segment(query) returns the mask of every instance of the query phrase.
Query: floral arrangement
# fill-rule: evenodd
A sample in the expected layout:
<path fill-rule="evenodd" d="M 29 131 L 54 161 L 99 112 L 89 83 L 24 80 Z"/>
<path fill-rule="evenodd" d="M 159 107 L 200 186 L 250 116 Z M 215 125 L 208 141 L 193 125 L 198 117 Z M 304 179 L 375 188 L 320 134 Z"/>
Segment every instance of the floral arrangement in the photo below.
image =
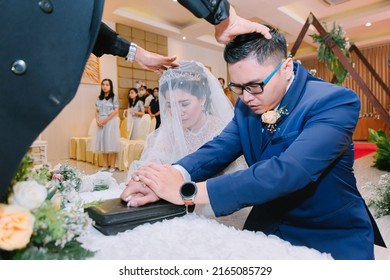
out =
<path fill-rule="evenodd" d="M 277 126 L 277 124 L 280 120 L 282 116 L 287 115 L 289 114 L 288 110 L 284 107 L 286 107 L 286 105 L 282 107 L 283 108 L 268 111 L 262 114 L 261 117 L 262 121 L 266 126 L 271 135 L 274 133 Z"/>
<path fill-rule="evenodd" d="M 94 253 L 82 247 L 82 245 L 77 239 L 92 225 L 92 221 L 84 211 L 81 202 L 77 202 L 75 194 L 83 189 L 90 190 L 91 183 L 84 184 L 84 178 L 88 178 L 75 168 L 67 165 L 58 165 L 51 169 L 49 165 L 37 166 L 33 167 L 33 160 L 29 154 L 23 160 L 17 173 L 12 183 L 12 191 L 8 198 L 8 204 L 0 203 L 0 259 L 83 259 L 93 257 Z"/>
<path fill-rule="evenodd" d="M 310 35 L 312 37 L 314 42 L 320 44 L 317 53 L 319 61 L 325 62 L 326 66 L 336 77 L 336 84 L 342 84 L 346 78 L 348 74 L 347 70 L 344 67 L 340 62 L 337 57 L 333 52 L 331 48 L 325 43 L 325 38 L 318 34 L 314 34 Z M 335 43 L 348 59 L 351 55 L 349 49 L 351 45 L 343 30 L 341 25 L 336 26 L 333 22 L 333 28 L 328 32 L 328 36 L 332 38 Z M 326 23 L 324 28 L 327 29 Z"/>
<path fill-rule="evenodd" d="M 373 207 L 375 211 L 373 215 L 377 218 L 390 214 L 390 174 L 386 173 L 381 176 L 377 184 L 374 184 L 370 182 L 366 183 L 363 187 L 369 189 L 370 196 L 368 199 L 368 206 Z"/>

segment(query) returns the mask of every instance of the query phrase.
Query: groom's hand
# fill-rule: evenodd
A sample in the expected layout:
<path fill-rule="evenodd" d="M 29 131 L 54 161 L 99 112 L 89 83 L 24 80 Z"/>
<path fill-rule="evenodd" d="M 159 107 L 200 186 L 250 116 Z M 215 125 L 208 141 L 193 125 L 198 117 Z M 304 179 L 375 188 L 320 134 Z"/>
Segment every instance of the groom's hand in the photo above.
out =
<path fill-rule="evenodd" d="M 133 179 L 142 182 L 151 189 L 159 197 L 170 202 L 178 205 L 182 205 L 183 201 L 179 193 L 180 186 L 184 183 L 184 179 L 179 171 L 175 168 L 168 164 L 163 165 L 155 163 L 151 163 L 141 167 L 133 173 Z"/>

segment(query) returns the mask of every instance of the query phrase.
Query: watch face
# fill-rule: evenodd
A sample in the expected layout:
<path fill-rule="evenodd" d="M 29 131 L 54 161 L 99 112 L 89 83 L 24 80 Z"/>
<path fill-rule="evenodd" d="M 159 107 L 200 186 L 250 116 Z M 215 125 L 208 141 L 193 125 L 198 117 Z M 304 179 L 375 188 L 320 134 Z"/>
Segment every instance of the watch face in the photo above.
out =
<path fill-rule="evenodd" d="M 184 197 L 191 197 L 195 195 L 196 193 L 196 185 L 193 183 L 189 182 L 184 184 L 181 186 L 180 192 L 183 198 Z"/>

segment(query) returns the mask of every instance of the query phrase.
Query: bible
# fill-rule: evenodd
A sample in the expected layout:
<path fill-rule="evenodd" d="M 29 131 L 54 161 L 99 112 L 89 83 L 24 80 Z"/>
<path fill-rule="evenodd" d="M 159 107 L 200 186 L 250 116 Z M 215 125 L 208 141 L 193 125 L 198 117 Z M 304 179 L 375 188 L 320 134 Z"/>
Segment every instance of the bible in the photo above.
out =
<path fill-rule="evenodd" d="M 94 227 L 105 235 L 113 235 L 136 227 L 146 223 L 151 223 L 182 216 L 186 214 L 186 207 L 183 205 L 176 205 L 164 200 L 160 200 L 140 207 L 127 207 L 126 203 L 119 198 L 115 198 L 113 199 L 108 199 L 97 205 L 86 208 L 85 210 L 94 222 Z"/>

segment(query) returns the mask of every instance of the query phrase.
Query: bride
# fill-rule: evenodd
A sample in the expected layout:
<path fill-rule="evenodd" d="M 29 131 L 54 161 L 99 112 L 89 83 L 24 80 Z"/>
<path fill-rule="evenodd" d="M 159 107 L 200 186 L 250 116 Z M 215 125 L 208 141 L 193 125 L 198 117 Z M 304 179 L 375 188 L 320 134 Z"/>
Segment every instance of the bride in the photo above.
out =
<path fill-rule="evenodd" d="M 160 80 L 160 86 L 159 99 L 160 105 L 161 123 L 160 127 L 151 133 L 147 138 L 140 160 L 133 161 L 129 169 L 127 181 L 129 181 L 133 172 L 141 166 L 147 163 L 154 162 L 162 164 L 173 163 L 190 153 L 194 152 L 202 145 L 220 133 L 227 124 L 233 118 L 233 108 L 231 103 L 225 95 L 218 80 L 201 63 L 193 61 L 181 61 L 179 67 L 171 68 L 164 72 Z M 231 172 L 248 167 L 241 156 L 240 158 L 231 164 L 224 172 Z M 127 195 L 128 191 L 126 188 L 121 195 L 122 199 Z"/>
<path fill-rule="evenodd" d="M 193 61 L 181 61 L 179 67 L 171 68 L 164 73 L 160 79 L 160 101 L 161 126 L 150 134 L 147 138 L 140 160 L 133 161 L 129 168 L 128 179 L 130 179 L 133 172 L 145 163 L 154 162 L 163 164 L 168 163 L 173 163 L 186 155 L 195 151 L 203 144 L 219 134 L 222 130 L 233 117 L 233 108 L 220 86 L 218 81 L 201 63 Z"/>

